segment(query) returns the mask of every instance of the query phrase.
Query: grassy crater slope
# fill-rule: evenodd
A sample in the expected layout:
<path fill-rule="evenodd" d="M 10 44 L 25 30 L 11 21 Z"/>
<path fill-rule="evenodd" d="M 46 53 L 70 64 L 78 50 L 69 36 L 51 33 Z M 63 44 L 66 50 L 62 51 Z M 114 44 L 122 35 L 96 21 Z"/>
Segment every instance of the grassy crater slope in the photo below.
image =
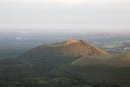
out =
<path fill-rule="evenodd" d="M 40 65 L 41 67 L 41 65 L 45 67 L 45 69 L 52 68 L 68 63 L 70 63 L 78 58 L 85 56 L 92 55 L 99 55 L 97 56 L 103 55 L 107 55 L 108 53 L 84 41 L 80 40 L 69 40 L 59 43 L 50 44 L 44 45 L 39 46 L 30 50 L 19 57 L 19 61 L 20 59 L 21 61 L 35 65 Z"/>
<path fill-rule="evenodd" d="M 96 47 L 84 41 L 80 40 L 68 40 L 60 43 L 56 43 L 47 45 L 42 45 L 37 47 L 33 49 L 32 49 L 21 56 L 22 57 L 26 57 L 30 58 L 34 57 L 37 58 L 41 57 L 39 58 L 50 57 L 62 57 L 60 58 L 65 57 L 81 57 L 91 55 L 95 55 L 102 56 L 100 55 L 105 55 L 109 54 L 107 52 Z"/>
<path fill-rule="evenodd" d="M 99 65 L 99 64 L 112 66 L 117 67 L 130 67 L 130 53 L 121 53 L 123 54 L 119 54 L 104 56 L 88 56 L 80 58 L 72 62 L 72 65 L 86 66 L 87 65 Z"/>

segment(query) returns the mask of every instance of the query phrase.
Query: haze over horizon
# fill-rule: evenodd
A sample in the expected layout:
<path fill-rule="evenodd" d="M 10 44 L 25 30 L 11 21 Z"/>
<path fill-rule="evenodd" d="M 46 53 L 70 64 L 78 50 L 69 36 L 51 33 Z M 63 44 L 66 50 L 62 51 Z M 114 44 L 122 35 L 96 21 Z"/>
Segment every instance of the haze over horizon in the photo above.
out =
<path fill-rule="evenodd" d="M 68 31 L 73 32 L 116 32 L 130 32 L 130 1 L 128 0 L 1 0 L 0 3 L 0 32 L 19 31 L 23 32 L 27 31 L 42 32 L 64 32 Z"/>

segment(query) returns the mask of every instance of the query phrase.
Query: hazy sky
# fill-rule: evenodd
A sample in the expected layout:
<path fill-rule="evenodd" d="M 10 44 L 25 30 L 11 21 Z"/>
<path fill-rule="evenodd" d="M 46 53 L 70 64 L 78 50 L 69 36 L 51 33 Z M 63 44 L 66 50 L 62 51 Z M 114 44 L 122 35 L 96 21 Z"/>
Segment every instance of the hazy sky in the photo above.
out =
<path fill-rule="evenodd" d="M 47 29 L 51 29 L 57 31 L 67 31 L 71 29 L 71 30 L 86 31 L 130 31 L 130 0 L 0 0 L 0 31 L 4 31 L 21 30 L 43 30 L 45 33 Z"/>

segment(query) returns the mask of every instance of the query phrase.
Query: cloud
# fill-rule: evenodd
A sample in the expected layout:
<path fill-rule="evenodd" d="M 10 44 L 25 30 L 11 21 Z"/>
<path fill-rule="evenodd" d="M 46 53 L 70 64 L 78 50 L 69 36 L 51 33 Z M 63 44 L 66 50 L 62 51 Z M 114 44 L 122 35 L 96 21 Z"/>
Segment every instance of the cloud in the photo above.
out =
<path fill-rule="evenodd" d="M 130 4 L 130 0 L 1 0 L 0 2 L 18 2 L 16 3 L 21 2 L 19 3 L 24 2 L 25 3 L 32 2 L 36 3 L 37 2 L 51 4 L 59 4 L 72 5 L 85 4 Z"/>
<path fill-rule="evenodd" d="M 0 0 L 0 28 L 7 29 L 5 28 L 11 29 L 9 28 L 16 29 L 20 28 L 29 29 L 34 28 L 38 29 L 45 28 L 69 28 L 67 29 L 74 28 L 94 28 L 104 28 L 108 27 L 113 29 L 114 28 L 122 28 L 122 29 L 126 28 L 130 28 L 129 24 L 130 22 L 130 0 Z M 23 33 L 25 32 L 21 32 L 19 33 Z"/>

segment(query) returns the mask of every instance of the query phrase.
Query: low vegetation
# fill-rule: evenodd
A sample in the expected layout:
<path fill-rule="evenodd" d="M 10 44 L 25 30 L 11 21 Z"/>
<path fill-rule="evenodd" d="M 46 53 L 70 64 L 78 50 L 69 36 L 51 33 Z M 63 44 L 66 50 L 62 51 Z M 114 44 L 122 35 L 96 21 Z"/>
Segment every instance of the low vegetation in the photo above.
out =
<path fill-rule="evenodd" d="M 108 53 L 98 48 L 83 41 L 72 41 L 71 39 L 71 42 L 66 41 L 57 45 L 53 46 L 52 45 L 48 47 L 47 44 L 45 47 L 41 46 L 35 48 L 29 51 L 17 58 L 9 59 L 4 59 L 0 60 L 0 87 L 130 87 L 130 82 L 129 84 L 130 78 L 130 73 L 129 54 L 121 54 L 112 56 L 108 55 Z"/>

